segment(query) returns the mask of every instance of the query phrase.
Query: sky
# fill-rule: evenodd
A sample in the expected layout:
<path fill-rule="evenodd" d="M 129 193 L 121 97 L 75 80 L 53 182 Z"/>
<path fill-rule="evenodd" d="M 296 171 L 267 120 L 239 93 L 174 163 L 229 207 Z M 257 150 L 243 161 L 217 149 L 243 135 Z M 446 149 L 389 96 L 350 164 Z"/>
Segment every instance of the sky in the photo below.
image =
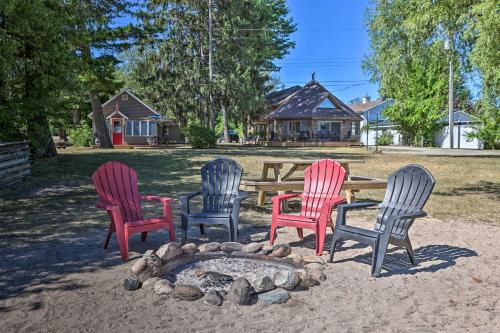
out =
<path fill-rule="evenodd" d="M 286 0 L 291 13 L 289 14 L 297 25 L 297 31 L 290 37 L 295 41 L 296 45 L 285 58 L 276 62 L 282 69 L 276 74 L 286 87 L 306 84 L 311 78 L 311 73 L 315 72 L 315 78 L 341 100 L 347 103 L 352 99 L 369 94 L 372 100 L 378 98 L 378 85 L 367 82 L 368 78 L 361 69 L 362 58 L 369 53 L 369 41 L 364 22 L 364 13 L 369 0 Z"/>

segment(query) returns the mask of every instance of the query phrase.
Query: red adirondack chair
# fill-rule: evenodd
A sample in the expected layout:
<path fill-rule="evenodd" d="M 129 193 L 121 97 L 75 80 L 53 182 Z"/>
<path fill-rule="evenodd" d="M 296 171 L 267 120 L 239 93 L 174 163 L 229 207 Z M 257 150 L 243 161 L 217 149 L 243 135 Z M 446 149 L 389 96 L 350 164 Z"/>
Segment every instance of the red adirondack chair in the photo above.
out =
<path fill-rule="evenodd" d="M 104 246 L 106 250 L 113 232 L 116 232 L 122 258 L 124 261 L 128 259 L 128 239 L 130 235 L 137 233 L 141 233 L 141 241 L 145 241 L 147 236 L 147 232 L 163 229 L 169 229 L 170 241 L 175 241 L 175 235 L 172 216 L 171 198 L 152 196 L 141 196 L 138 190 L 137 172 L 132 168 L 118 161 L 111 161 L 101 165 L 92 175 L 92 179 L 100 199 L 95 207 L 108 211 L 111 221 Z M 143 219 L 140 201 L 142 200 L 156 201 L 163 204 L 163 217 Z"/>
<path fill-rule="evenodd" d="M 331 217 L 331 210 L 338 204 L 345 202 L 345 198 L 339 194 L 344 182 L 346 175 L 345 169 L 336 161 L 327 159 L 317 161 L 305 170 L 304 175 L 304 188 L 303 193 L 285 194 L 276 196 L 272 198 L 273 204 L 270 243 L 272 245 L 276 236 L 276 227 L 281 226 L 296 227 L 300 239 L 303 239 L 303 228 L 310 229 L 314 231 L 316 235 L 316 255 L 322 255 L 327 225 L 333 229 L 333 223 Z M 283 201 L 298 197 L 302 199 L 301 207 L 301 211 L 299 215 L 286 214 L 281 211 Z"/>

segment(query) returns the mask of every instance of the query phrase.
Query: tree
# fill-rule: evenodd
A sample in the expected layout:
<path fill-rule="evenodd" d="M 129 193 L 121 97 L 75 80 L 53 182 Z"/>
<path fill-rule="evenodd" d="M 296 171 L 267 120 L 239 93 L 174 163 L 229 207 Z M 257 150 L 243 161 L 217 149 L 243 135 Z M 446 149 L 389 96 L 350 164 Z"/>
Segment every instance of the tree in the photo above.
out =
<path fill-rule="evenodd" d="M 59 1 L 51 0 L 43 1 L 39 0 L 31 1 L 12 0 L 0 3 L 0 59 L 0 127 L 0 140 L 29 140 L 34 157 L 49 157 L 57 154 L 49 127 L 49 119 L 56 117 L 64 102 L 61 98 L 61 93 L 67 86 L 71 86 L 73 75 L 71 68 L 74 61 L 74 55 L 71 50 L 72 33 L 67 28 L 71 19 L 71 14 L 66 6 Z"/>
<path fill-rule="evenodd" d="M 163 114 L 176 118 L 182 126 L 186 125 L 189 119 L 195 119 L 205 126 L 213 130 L 218 117 L 222 115 L 226 137 L 228 124 L 232 120 L 246 128 L 246 121 L 249 115 L 263 109 L 265 94 L 270 73 L 277 68 L 273 64 L 273 60 L 283 57 L 294 44 L 288 38 L 295 28 L 287 14 L 288 10 L 284 1 L 267 0 L 231 1 L 213 0 L 213 50 L 214 80 L 208 82 L 208 1 L 178 1 L 148 1 L 145 12 L 141 13 L 143 24 L 149 35 L 135 48 L 124 54 L 127 85 L 133 88 L 139 96 L 150 103 Z M 214 113 L 209 112 L 209 96 L 213 96 L 213 105 L 218 111 Z"/>
<path fill-rule="evenodd" d="M 80 73 L 79 77 L 88 94 L 90 101 L 95 128 L 102 148 L 109 148 L 113 147 L 105 122 L 101 106 L 101 93 L 112 93 L 123 84 L 116 78 L 116 67 L 119 62 L 115 55 L 130 47 L 136 37 L 140 34 L 140 30 L 132 24 L 119 25 L 117 19 L 134 14 L 132 10 L 137 5 L 134 1 L 118 0 L 86 0 L 80 1 L 74 0 L 71 5 L 76 33 L 75 46 L 80 62 Z"/>
<path fill-rule="evenodd" d="M 423 142 L 429 145 L 436 128 L 435 121 L 445 115 L 446 96 L 447 80 L 447 63 L 451 59 L 456 73 L 455 77 L 456 97 L 454 101 L 455 107 L 469 104 L 470 95 L 464 83 L 471 70 L 470 61 L 470 52 L 474 42 L 466 36 L 471 23 L 470 10 L 479 0 L 457 0 L 453 1 L 441 0 L 375 0 L 368 9 L 366 19 L 370 37 L 371 53 L 364 61 L 363 68 L 371 76 L 371 80 L 380 82 L 380 93 L 383 97 L 396 99 L 396 104 L 387 110 L 386 115 L 399 126 L 410 143 L 414 144 Z M 447 54 L 444 50 L 445 40 L 451 45 L 451 49 Z"/>

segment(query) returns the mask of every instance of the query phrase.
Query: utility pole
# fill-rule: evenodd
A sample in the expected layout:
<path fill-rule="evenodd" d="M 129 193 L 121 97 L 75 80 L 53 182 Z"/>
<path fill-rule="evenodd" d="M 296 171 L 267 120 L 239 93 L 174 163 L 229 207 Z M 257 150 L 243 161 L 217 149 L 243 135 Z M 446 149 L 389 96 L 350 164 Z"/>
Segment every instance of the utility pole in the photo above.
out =
<path fill-rule="evenodd" d="M 212 57 L 213 47 L 212 29 L 213 31 L 212 18 L 212 0 L 208 0 L 208 28 L 209 48 L 208 52 L 209 72 L 209 103 L 210 123 L 213 130 L 215 129 L 215 111 L 213 105 L 212 87 L 213 73 L 213 61 Z"/>
<path fill-rule="evenodd" d="M 369 111 L 367 111 L 366 118 L 366 149 L 369 150 L 369 133 L 370 129 L 369 116 Z"/>
<path fill-rule="evenodd" d="M 375 150 L 377 154 L 378 152 L 378 133 L 379 127 L 378 129 L 379 121 L 379 115 L 380 114 L 376 113 L 376 136 L 375 141 L 376 148 Z"/>
<path fill-rule="evenodd" d="M 449 39 L 445 40 L 445 50 L 450 50 L 449 55 L 449 93 L 448 100 L 449 98 L 448 104 L 449 120 L 449 140 L 450 144 L 449 148 L 453 150 L 453 145 L 454 139 L 453 141 L 454 131 L 454 124 L 453 105 L 454 93 L 453 82 L 453 78 L 454 74 L 453 71 L 453 67 L 451 47 Z"/>

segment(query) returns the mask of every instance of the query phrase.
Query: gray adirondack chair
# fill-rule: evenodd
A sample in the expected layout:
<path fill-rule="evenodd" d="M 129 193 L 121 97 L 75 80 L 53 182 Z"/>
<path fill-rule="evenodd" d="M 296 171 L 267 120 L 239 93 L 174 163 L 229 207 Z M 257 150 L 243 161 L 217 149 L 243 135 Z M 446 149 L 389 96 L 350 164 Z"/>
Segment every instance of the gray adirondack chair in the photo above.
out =
<path fill-rule="evenodd" d="M 430 172 L 420 165 L 408 165 L 392 173 L 388 178 L 388 185 L 383 202 L 379 206 L 378 216 L 373 230 L 364 229 L 352 226 L 346 225 L 346 215 L 347 211 L 366 208 L 377 204 L 375 203 L 355 203 L 339 205 L 337 219 L 330 250 L 329 262 L 332 262 L 337 244 L 343 240 L 351 240 L 370 245 L 373 249 L 372 265 L 371 274 L 377 278 L 380 274 L 389 242 L 390 244 L 406 248 L 412 264 L 416 265 L 412 247 L 408 233 L 409 229 L 416 218 L 423 217 L 427 214 L 422 210 L 434 187 L 435 181 Z"/>
<path fill-rule="evenodd" d="M 182 215 L 183 243 L 186 243 L 188 228 L 192 225 L 199 225 L 203 235 L 205 225 L 225 225 L 229 231 L 229 237 L 231 241 L 236 241 L 238 232 L 238 225 L 240 205 L 241 201 L 247 197 L 247 193 L 243 192 L 239 192 L 239 188 L 243 169 L 238 163 L 231 159 L 227 158 L 219 158 L 208 162 L 202 167 L 201 172 L 202 184 L 201 191 L 185 196 L 180 197 L 181 201 Z M 190 207 L 190 200 L 198 195 L 202 195 L 203 199 L 203 207 L 202 212 L 191 212 Z"/>

